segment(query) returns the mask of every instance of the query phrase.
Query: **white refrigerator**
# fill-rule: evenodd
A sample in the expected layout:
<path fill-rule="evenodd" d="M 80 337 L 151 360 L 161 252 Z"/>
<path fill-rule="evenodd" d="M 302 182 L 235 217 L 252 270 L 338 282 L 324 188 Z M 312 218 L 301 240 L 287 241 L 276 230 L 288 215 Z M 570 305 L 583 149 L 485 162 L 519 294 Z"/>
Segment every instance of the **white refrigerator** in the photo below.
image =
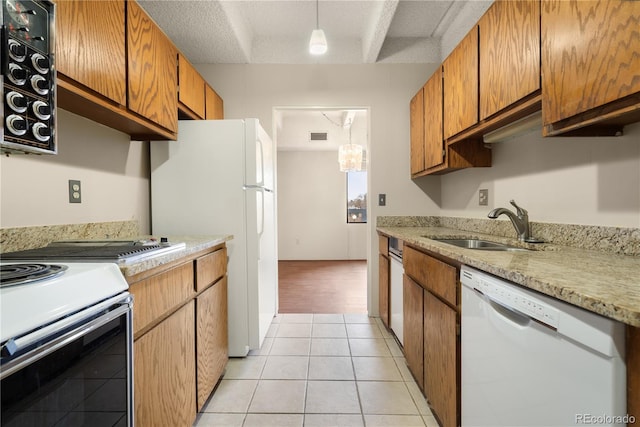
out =
<path fill-rule="evenodd" d="M 277 247 L 275 181 L 275 146 L 256 118 L 240 120 L 194 121 L 179 121 L 178 141 L 160 141 L 151 143 L 151 220 L 153 235 L 209 235 L 232 234 L 234 238 L 227 243 L 228 259 L 229 356 L 242 358 L 251 350 L 260 348 L 277 309 Z"/>

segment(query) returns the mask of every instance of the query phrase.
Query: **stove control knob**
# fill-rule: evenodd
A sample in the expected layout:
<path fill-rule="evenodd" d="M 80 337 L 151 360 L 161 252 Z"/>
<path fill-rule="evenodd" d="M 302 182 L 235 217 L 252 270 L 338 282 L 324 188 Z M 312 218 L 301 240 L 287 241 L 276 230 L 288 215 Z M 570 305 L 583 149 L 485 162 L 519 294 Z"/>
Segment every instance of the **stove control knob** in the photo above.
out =
<path fill-rule="evenodd" d="M 25 59 L 27 54 L 27 50 L 25 46 L 15 40 L 11 39 L 8 42 L 8 46 L 9 56 L 13 59 L 18 62 L 23 62 Z"/>
<path fill-rule="evenodd" d="M 10 62 L 9 66 L 9 70 L 8 77 L 10 81 L 19 86 L 25 85 L 28 74 L 27 71 L 18 65 Z"/>
<path fill-rule="evenodd" d="M 41 120 L 48 120 L 51 116 L 51 109 L 49 105 L 43 101 L 37 100 L 32 105 L 32 109 L 35 116 Z"/>
<path fill-rule="evenodd" d="M 32 64 L 35 70 L 42 74 L 47 74 L 50 66 L 49 59 L 43 55 L 39 53 L 34 53 L 31 57 Z"/>
<path fill-rule="evenodd" d="M 28 104 L 27 98 L 23 96 L 23 95 L 19 93 L 14 91 L 7 92 L 6 99 L 7 103 L 12 110 L 19 113 L 23 113 L 27 110 Z"/>
<path fill-rule="evenodd" d="M 40 122 L 37 122 L 33 125 L 32 130 L 33 134 L 37 140 L 41 141 L 42 142 L 46 142 L 50 139 L 51 135 L 51 131 L 49 127 L 45 124 Z"/>
<path fill-rule="evenodd" d="M 10 114 L 6 119 L 6 127 L 13 135 L 20 136 L 24 135 L 27 131 L 27 121 L 22 117 L 14 114 Z"/>
<path fill-rule="evenodd" d="M 48 94 L 49 90 L 49 84 L 48 82 L 43 76 L 39 75 L 35 75 L 31 77 L 31 84 L 35 92 L 43 96 Z"/>

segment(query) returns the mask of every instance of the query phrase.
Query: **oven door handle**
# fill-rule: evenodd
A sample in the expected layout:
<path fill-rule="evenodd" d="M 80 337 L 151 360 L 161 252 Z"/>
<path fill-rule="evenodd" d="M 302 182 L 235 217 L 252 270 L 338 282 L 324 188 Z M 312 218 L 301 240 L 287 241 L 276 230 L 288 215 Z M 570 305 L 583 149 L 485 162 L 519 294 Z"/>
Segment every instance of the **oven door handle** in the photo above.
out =
<path fill-rule="evenodd" d="M 133 298 L 130 293 L 118 295 L 59 321 L 37 330 L 30 334 L 15 339 L 11 339 L 4 344 L 2 348 L 3 353 L 15 354 L 39 342 L 43 342 L 43 344 L 3 364 L 0 374 L 0 379 L 5 378 L 23 367 L 40 359 L 84 335 L 94 330 L 131 310 Z M 85 323 L 80 323 L 117 304 L 118 307 L 104 314 Z M 46 340 L 59 332 L 73 327 L 75 325 L 79 325 L 68 332 L 52 339 Z"/>

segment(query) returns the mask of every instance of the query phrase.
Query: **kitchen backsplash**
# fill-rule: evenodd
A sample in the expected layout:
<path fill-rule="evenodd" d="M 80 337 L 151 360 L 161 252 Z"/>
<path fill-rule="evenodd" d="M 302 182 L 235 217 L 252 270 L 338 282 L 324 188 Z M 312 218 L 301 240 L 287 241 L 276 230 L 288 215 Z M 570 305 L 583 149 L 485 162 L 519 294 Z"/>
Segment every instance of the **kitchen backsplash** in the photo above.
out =
<path fill-rule="evenodd" d="M 10 252 L 41 247 L 45 246 L 53 241 L 79 239 L 115 239 L 128 238 L 139 235 L 139 226 L 136 220 L 121 221 L 98 223 L 72 224 L 36 226 L 9 228 L 4 228 L 0 229 L 0 253 Z"/>
<path fill-rule="evenodd" d="M 532 236 L 551 244 L 575 247 L 588 250 L 594 250 L 623 255 L 640 256 L 640 228 L 629 228 L 546 223 L 530 222 Z M 384 227 L 442 227 L 491 235 L 510 238 L 516 238 L 515 231 L 510 221 L 506 220 L 497 220 L 455 217 L 423 216 L 378 216 L 375 226 Z"/>

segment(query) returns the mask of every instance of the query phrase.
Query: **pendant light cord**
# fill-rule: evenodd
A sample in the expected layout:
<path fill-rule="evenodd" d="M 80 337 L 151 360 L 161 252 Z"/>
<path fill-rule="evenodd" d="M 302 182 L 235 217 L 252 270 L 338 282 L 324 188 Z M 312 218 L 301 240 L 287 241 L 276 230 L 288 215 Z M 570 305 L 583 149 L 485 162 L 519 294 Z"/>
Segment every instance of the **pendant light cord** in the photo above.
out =
<path fill-rule="evenodd" d="M 316 29 L 319 29 L 319 0 L 316 0 Z"/>

